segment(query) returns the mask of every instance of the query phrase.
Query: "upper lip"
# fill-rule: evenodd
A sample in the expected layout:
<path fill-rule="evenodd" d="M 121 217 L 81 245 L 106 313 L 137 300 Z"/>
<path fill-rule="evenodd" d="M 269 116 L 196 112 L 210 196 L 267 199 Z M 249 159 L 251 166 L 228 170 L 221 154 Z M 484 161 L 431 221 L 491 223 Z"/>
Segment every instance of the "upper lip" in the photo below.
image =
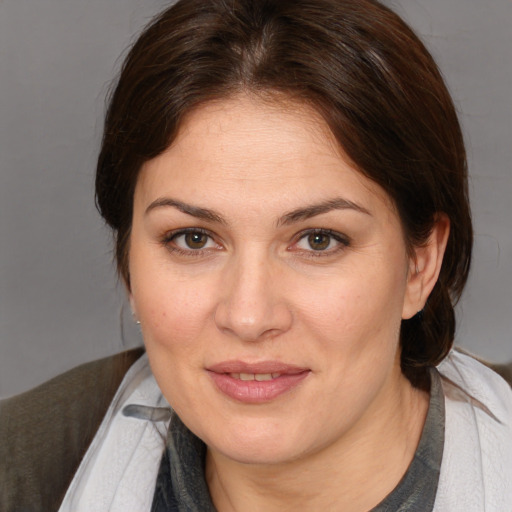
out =
<path fill-rule="evenodd" d="M 207 370 L 217 373 L 224 373 L 228 374 L 233 373 L 258 374 L 270 374 L 274 373 L 287 374 L 298 374 L 309 370 L 308 368 L 276 361 L 263 361 L 254 363 L 250 363 L 238 360 L 229 360 L 212 365 L 207 367 Z"/>

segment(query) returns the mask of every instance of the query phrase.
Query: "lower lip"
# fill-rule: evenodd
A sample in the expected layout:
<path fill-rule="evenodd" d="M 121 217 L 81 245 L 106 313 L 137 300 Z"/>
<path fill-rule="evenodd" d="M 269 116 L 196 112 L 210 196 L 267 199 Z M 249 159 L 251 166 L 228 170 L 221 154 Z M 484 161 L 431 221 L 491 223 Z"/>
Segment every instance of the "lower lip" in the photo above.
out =
<path fill-rule="evenodd" d="M 233 378 L 229 374 L 209 372 L 217 388 L 224 394 L 231 398 L 244 403 L 263 403 L 268 402 L 293 389 L 309 375 L 310 371 L 304 371 L 296 374 L 285 374 L 272 380 L 264 381 L 258 381 L 254 380 L 248 381 Z"/>

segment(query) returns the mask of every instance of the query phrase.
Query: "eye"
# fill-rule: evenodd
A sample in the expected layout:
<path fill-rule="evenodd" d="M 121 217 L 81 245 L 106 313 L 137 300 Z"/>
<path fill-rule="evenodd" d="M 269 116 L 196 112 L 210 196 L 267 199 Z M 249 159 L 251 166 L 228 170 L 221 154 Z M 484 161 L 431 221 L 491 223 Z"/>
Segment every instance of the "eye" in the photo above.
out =
<path fill-rule="evenodd" d="M 188 229 L 171 232 L 166 235 L 163 241 L 164 244 L 169 250 L 184 253 L 194 253 L 206 250 L 219 248 L 219 246 L 208 232 L 200 229 L 192 228 L 193 229 Z"/>
<path fill-rule="evenodd" d="M 322 233 L 313 233 L 304 238 L 307 242 L 310 248 L 316 251 L 322 251 L 328 249 L 332 242 L 332 236 Z"/>
<path fill-rule="evenodd" d="M 206 248 L 211 240 L 208 235 L 200 232 L 189 232 L 174 237 L 173 240 L 177 245 L 183 248 L 194 249 L 202 249 Z"/>
<path fill-rule="evenodd" d="M 294 246 L 297 250 L 319 253 L 332 253 L 342 249 L 350 244 L 346 236 L 330 230 L 318 229 L 305 231 Z"/>

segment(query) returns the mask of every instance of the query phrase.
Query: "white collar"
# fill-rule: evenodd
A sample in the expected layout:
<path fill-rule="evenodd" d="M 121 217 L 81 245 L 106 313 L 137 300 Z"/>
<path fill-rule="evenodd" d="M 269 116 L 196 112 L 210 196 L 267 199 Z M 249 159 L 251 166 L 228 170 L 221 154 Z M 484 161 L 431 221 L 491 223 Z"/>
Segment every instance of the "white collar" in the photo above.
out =
<path fill-rule="evenodd" d="M 164 450 L 170 415 L 170 407 L 161 392 L 151 372 L 146 355 L 144 355 L 134 363 L 125 376 L 104 418 L 102 423 L 76 473 L 60 507 L 59 512 L 146 512 L 150 510 L 154 492 L 154 487 L 161 457 Z"/>
<path fill-rule="evenodd" d="M 471 357 L 455 350 L 439 365 L 445 399 L 446 422 L 445 433 L 445 443 L 438 490 L 434 510 L 440 512 L 454 511 L 475 512 L 507 512 L 512 510 L 512 391 L 509 385 L 498 375 Z"/>

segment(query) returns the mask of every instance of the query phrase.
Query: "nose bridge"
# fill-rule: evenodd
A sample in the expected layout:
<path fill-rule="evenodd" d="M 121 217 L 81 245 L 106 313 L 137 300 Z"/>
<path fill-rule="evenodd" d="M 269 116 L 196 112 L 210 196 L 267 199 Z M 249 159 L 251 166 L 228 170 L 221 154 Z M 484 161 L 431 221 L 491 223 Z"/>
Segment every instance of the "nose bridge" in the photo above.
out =
<path fill-rule="evenodd" d="M 226 268 L 222 286 L 224 287 L 215 317 L 218 327 L 222 330 L 227 331 L 244 340 L 256 340 L 285 331 L 291 323 L 291 315 L 283 296 L 279 291 L 279 271 L 278 264 L 263 247 L 253 244 L 237 253 Z"/>

